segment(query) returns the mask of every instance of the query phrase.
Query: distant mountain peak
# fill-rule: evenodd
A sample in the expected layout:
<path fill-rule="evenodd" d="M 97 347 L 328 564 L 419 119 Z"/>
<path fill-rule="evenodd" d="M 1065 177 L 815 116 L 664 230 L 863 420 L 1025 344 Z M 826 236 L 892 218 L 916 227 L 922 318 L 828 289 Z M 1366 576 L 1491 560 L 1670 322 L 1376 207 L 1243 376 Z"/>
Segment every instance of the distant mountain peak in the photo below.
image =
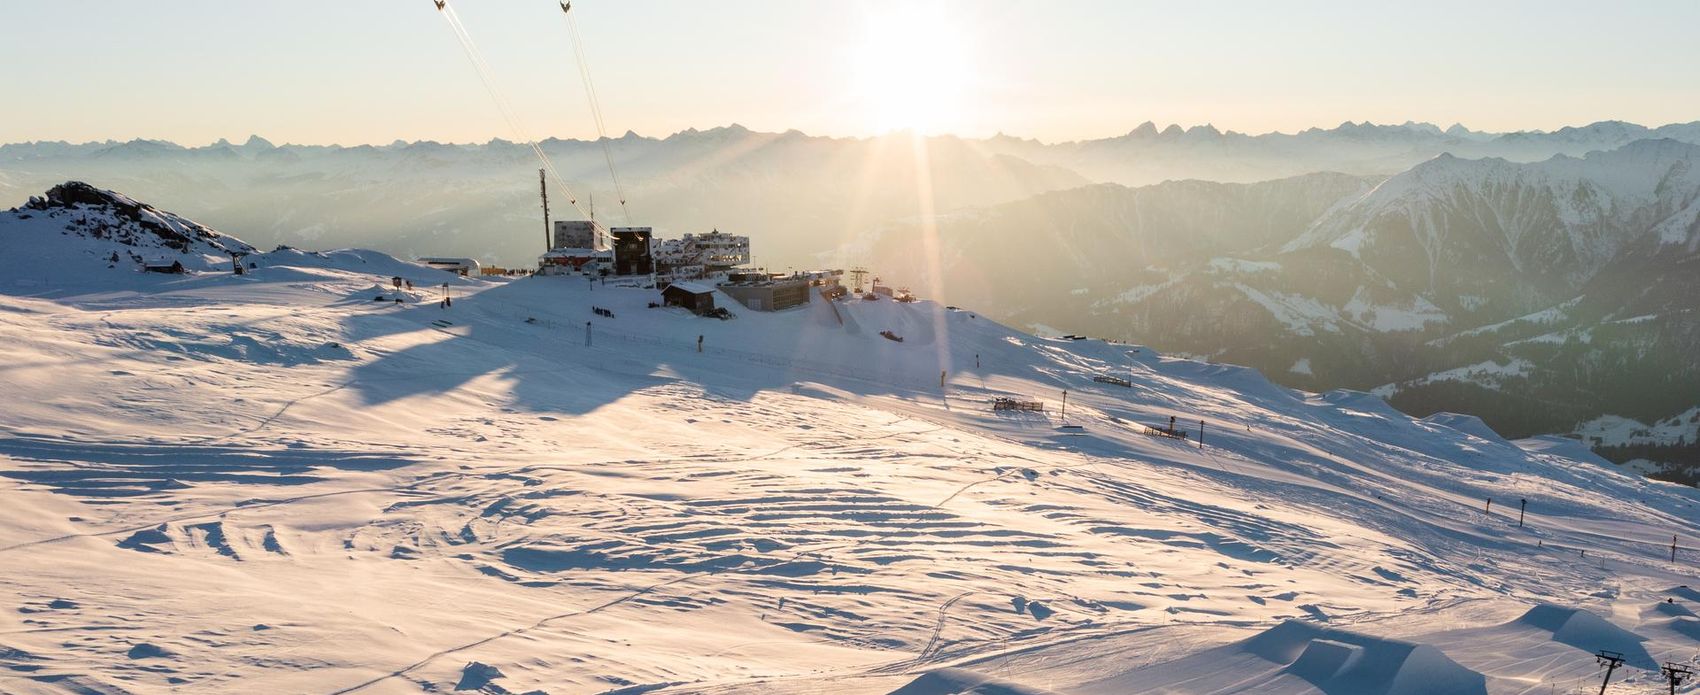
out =
<path fill-rule="evenodd" d="M 700 134 L 722 138 L 730 138 L 747 136 L 754 132 L 742 125 L 737 123 L 733 123 L 725 126 L 718 126 L 704 131 Z"/>
<path fill-rule="evenodd" d="M 1160 133 L 1153 122 L 1148 120 L 1142 123 L 1127 134 L 1130 137 L 1155 137 Z"/>

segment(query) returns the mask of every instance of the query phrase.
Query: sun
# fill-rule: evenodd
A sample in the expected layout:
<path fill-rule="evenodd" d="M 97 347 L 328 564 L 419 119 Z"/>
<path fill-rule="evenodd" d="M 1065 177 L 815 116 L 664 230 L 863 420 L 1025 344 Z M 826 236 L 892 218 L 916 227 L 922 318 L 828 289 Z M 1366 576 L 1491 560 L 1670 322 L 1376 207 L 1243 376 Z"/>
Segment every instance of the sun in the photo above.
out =
<path fill-rule="evenodd" d="M 971 47 L 959 28 L 941 11 L 912 10 L 869 17 L 863 39 L 853 54 L 856 99 L 869 126 L 877 131 L 912 130 L 923 133 L 937 133 L 961 122 L 966 94 L 976 78 L 975 65 L 970 54 Z"/>

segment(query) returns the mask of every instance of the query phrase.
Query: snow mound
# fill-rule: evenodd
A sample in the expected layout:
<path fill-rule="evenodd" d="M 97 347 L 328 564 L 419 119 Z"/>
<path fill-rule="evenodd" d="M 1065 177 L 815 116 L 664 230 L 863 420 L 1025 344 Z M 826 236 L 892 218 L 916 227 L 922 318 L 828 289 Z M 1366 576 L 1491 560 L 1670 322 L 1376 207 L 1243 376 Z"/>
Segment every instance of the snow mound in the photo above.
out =
<path fill-rule="evenodd" d="M 1583 442 L 1566 437 L 1554 435 L 1540 435 L 1533 437 L 1516 440 L 1511 442 L 1525 452 L 1556 457 L 1589 463 L 1608 468 L 1617 468 L 1614 464 L 1595 453 Z"/>
<path fill-rule="evenodd" d="M 1688 617 L 1696 617 L 1696 615 L 1692 610 L 1681 604 L 1677 604 L 1673 602 L 1656 602 L 1649 610 L 1649 612 L 1665 616 Z"/>
<path fill-rule="evenodd" d="M 1243 642 L 1243 649 L 1268 661 L 1286 664 L 1283 673 L 1301 678 L 1326 693 L 1376 693 L 1384 695 L 1419 695 L 1486 694 L 1486 680 L 1483 674 L 1461 666 L 1432 646 L 1370 636 L 1289 620 Z"/>
<path fill-rule="evenodd" d="M 1502 437 L 1477 416 L 1448 412 L 1439 412 L 1422 419 L 1423 423 L 1446 427 L 1493 442 L 1501 442 L 1505 441 Z"/>
<path fill-rule="evenodd" d="M 1314 396 L 1315 401 L 1332 408 L 1342 414 L 1365 420 L 1396 421 L 1404 421 L 1409 417 L 1389 405 L 1383 397 L 1372 393 L 1350 389 L 1336 389 Z"/>
<path fill-rule="evenodd" d="M 1676 603 L 1673 598 L 1662 601 L 1657 601 L 1642 611 L 1643 622 L 1637 629 L 1652 630 L 1662 629 L 1693 641 L 1700 641 L 1700 617 L 1684 604 Z M 1691 591 L 1683 587 L 1683 591 Z"/>
<path fill-rule="evenodd" d="M 996 679 L 968 670 L 952 668 L 946 668 L 927 672 L 889 695 L 1045 695 L 1048 691 Z"/>
<path fill-rule="evenodd" d="M 1659 668 L 1657 663 L 1642 645 L 1647 638 L 1625 629 L 1597 615 L 1586 611 L 1547 604 L 1537 604 L 1514 623 L 1553 633 L 1551 640 L 1590 652 L 1608 650 L 1622 653 L 1629 665 L 1650 670 Z"/>
<path fill-rule="evenodd" d="M 268 278 L 281 279 L 276 276 L 283 271 L 295 271 L 303 281 L 323 277 L 325 273 L 313 271 L 335 271 L 368 274 L 384 279 L 399 277 L 415 284 L 419 292 L 428 292 L 446 283 L 458 286 L 477 284 L 478 280 L 466 278 L 454 273 L 397 258 L 385 253 L 364 249 L 342 249 L 327 251 L 307 251 L 283 246 L 248 260 L 267 270 Z"/>

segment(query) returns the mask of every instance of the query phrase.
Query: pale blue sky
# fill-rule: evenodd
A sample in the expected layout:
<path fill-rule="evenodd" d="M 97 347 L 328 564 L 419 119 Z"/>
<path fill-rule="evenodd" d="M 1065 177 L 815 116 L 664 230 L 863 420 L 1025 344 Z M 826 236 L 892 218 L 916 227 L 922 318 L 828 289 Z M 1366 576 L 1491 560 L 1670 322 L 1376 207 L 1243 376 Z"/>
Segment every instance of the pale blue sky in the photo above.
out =
<path fill-rule="evenodd" d="M 1653 125 L 1700 119 L 1700 2 L 1140 2 L 1125 0 L 855 2 L 851 0 L 578 0 L 575 7 L 611 131 L 657 135 L 736 122 L 758 129 L 859 136 L 905 124 L 977 136 L 1000 131 L 1052 141 L 1116 135 L 1143 121 L 1201 123 L 1247 132 L 1288 131 L 1349 120 L 1455 122 L 1486 130 L 1546 129 L 1613 118 Z M 193 145 L 258 133 L 278 142 L 353 144 L 408 139 L 475 141 L 512 136 L 431 0 L 154 0 L 146 2 L 7 0 L 0 7 L 0 140 L 165 138 Z M 553 0 L 451 0 L 532 135 L 594 136 L 558 8 Z"/>

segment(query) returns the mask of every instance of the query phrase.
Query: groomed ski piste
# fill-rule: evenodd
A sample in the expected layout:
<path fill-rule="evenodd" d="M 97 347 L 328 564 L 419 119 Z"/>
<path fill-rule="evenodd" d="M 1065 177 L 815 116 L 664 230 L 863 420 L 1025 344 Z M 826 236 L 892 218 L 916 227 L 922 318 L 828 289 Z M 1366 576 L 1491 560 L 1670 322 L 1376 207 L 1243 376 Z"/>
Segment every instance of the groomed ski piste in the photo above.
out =
<path fill-rule="evenodd" d="M 764 314 L 716 295 L 738 318 L 725 322 L 649 305 L 659 292 L 568 277 L 467 280 L 369 251 L 276 251 L 247 257 L 254 270 L 235 276 L 222 246 L 152 245 L 141 231 L 185 222 L 140 205 L 141 215 L 86 201 L 0 215 L 0 686 L 0 692 L 547 693 L 1235 693 L 1422 694 L 1598 692 L 1600 649 L 1624 655 L 1608 693 L 1665 693 L 1661 663 L 1695 664 L 1700 651 L 1696 490 L 1630 475 L 1559 437 L 1506 441 L 1469 416 L 1406 417 L 1368 393 L 1296 393 L 1244 368 L 1165 357 L 1141 346 L 1034 338 L 965 309 L 853 299 Z M 183 257 L 188 274 L 143 273 L 111 252 Z M 998 397 L 1044 402 L 1044 412 L 992 410 Z M 1152 436 L 1174 416 L 1188 438 Z"/>

